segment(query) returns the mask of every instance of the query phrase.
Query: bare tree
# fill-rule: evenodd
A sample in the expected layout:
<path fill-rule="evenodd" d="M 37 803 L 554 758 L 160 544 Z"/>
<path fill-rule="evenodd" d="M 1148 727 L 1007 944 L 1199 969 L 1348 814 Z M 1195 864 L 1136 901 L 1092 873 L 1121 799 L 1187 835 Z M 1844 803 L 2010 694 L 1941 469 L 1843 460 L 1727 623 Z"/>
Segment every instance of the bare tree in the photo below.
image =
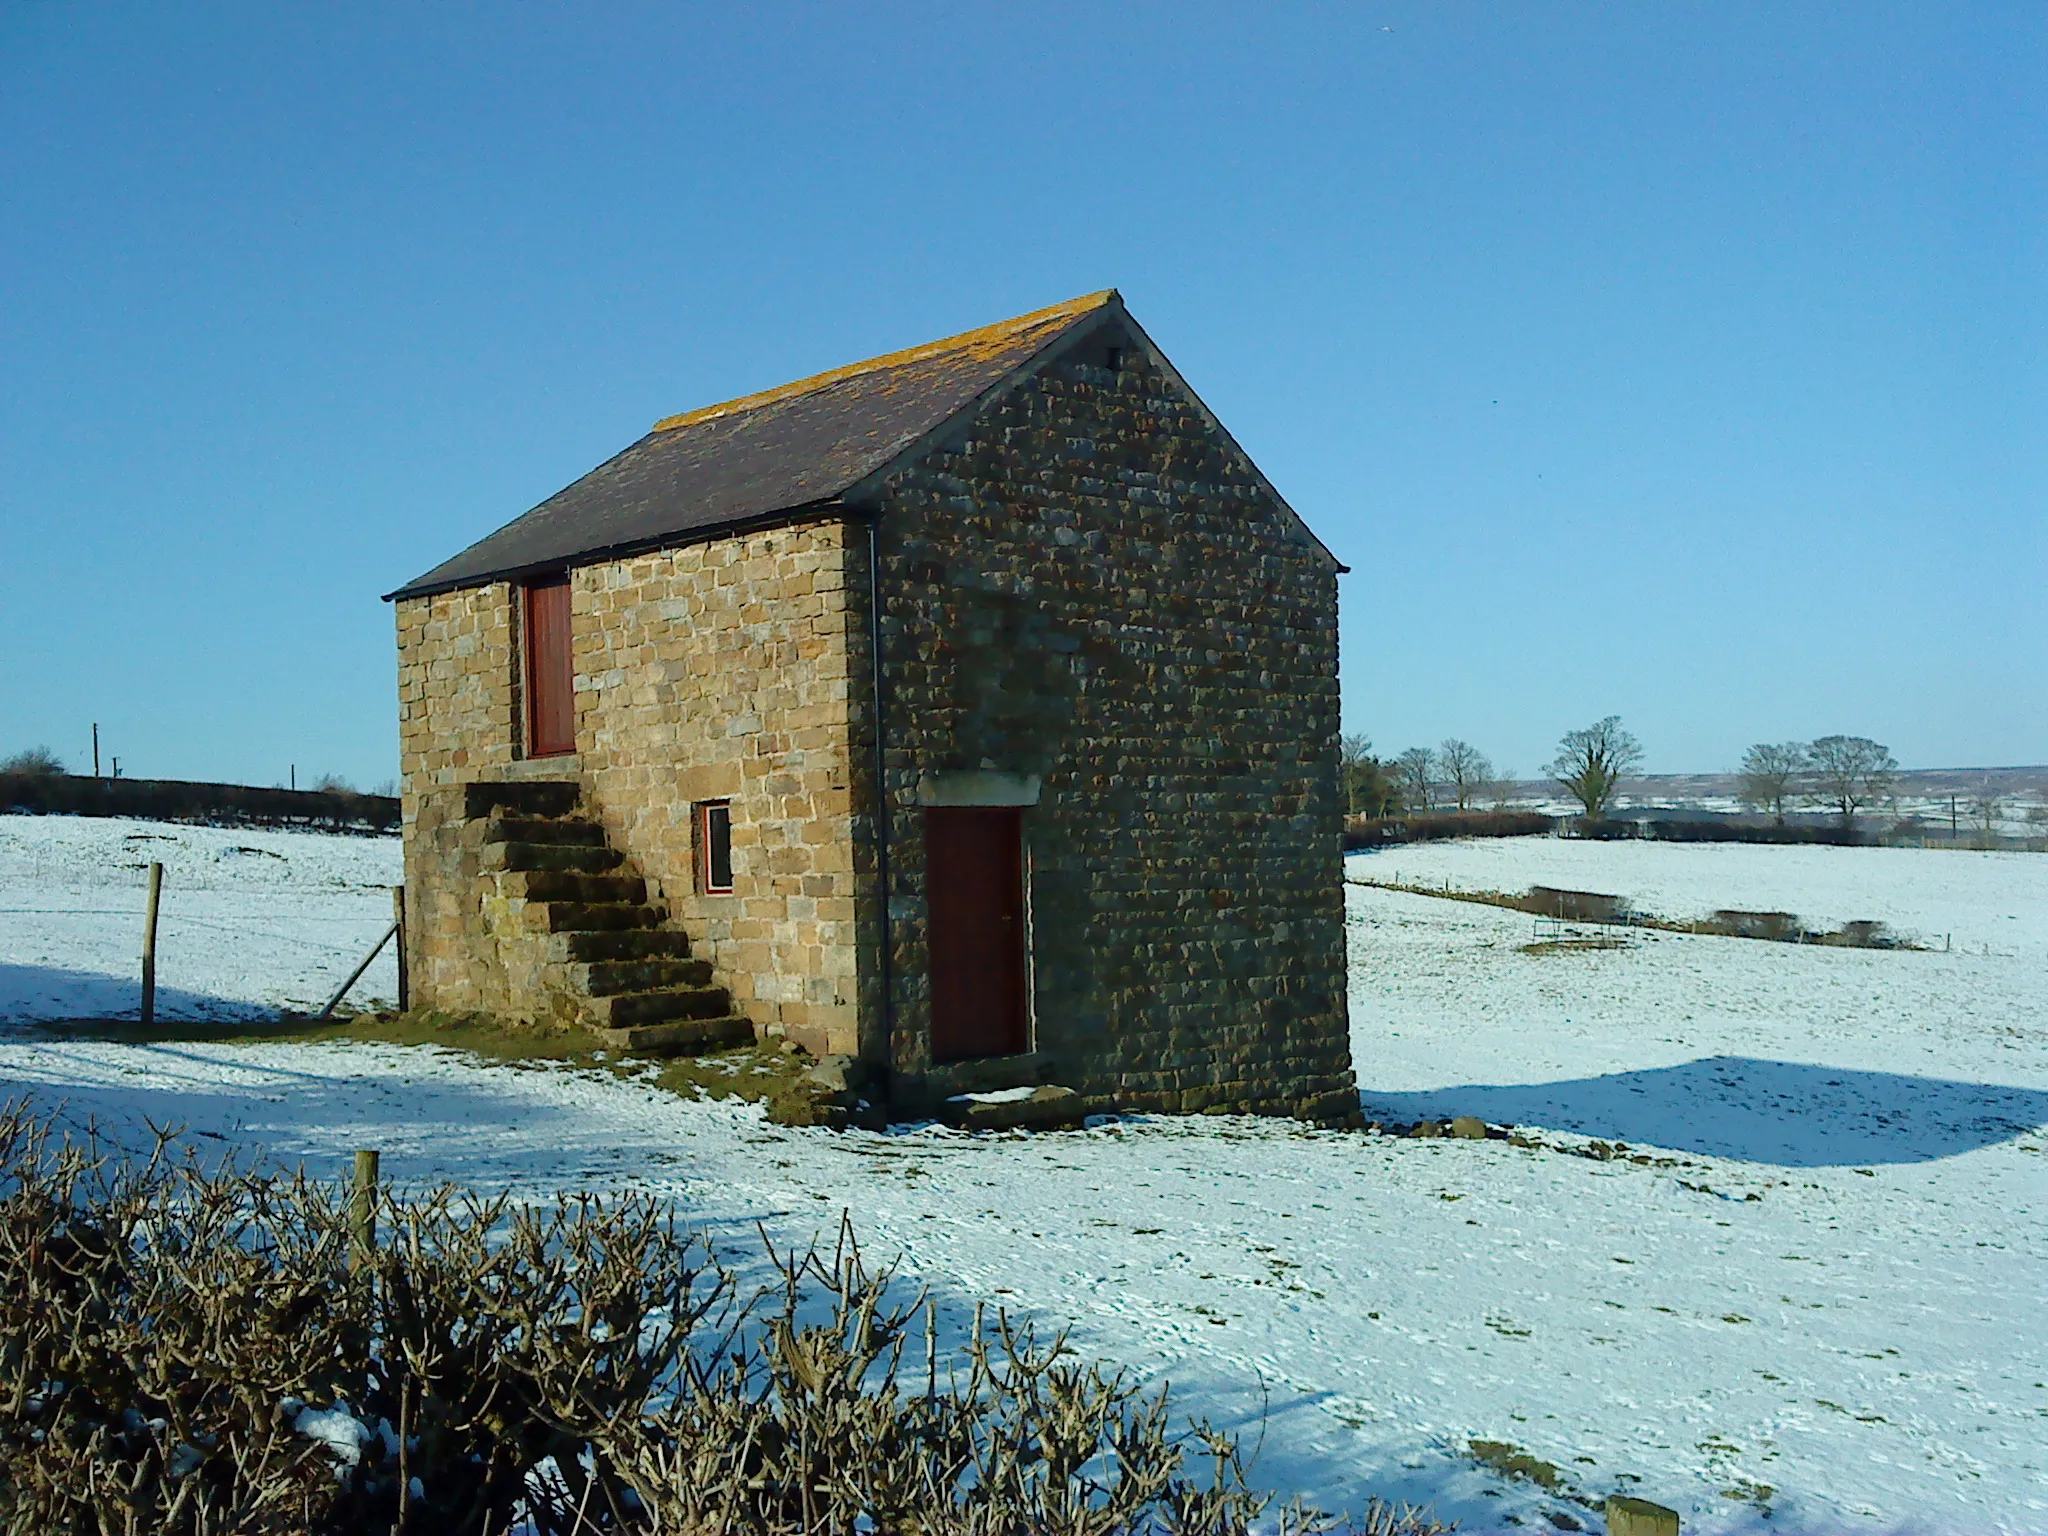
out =
<path fill-rule="evenodd" d="M 1409 809 L 1427 811 L 1433 807 L 1433 789 L 1436 783 L 1437 764 L 1435 754 L 1426 748 L 1416 747 L 1404 751 L 1396 761 L 1396 778 Z"/>
<path fill-rule="evenodd" d="M 2006 801 L 1989 778 L 1983 780 L 1968 801 L 1972 821 L 1978 833 L 1981 847 L 1996 847 L 1999 822 L 2005 817 Z"/>
<path fill-rule="evenodd" d="M 1492 765 L 1485 755 L 1468 743 L 1455 737 L 1441 742 L 1437 756 L 1437 762 L 1443 778 L 1451 791 L 1457 811 L 1463 812 L 1470 809 L 1492 775 Z"/>
<path fill-rule="evenodd" d="M 1505 811 L 1515 798 L 1518 787 L 1517 773 L 1513 767 L 1504 765 L 1496 769 L 1486 788 L 1494 811 Z"/>
<path fill-rule="evenodd" d="M 1588 820 L 1597 821 L 1604 817 L 1622 776 L 1638 765 L 1643 757 L 1639 741 L 1622 727 L 1618 716 L 1609 716 L 1586 728 L 1568 732 L 1560 741 L 1558 753 L 1546 770 L 1581 805 Z"/>
<path fill-rule="evenodd" d="M 1840 734 L 1817 738 L 1808 750 L 1811 781 L 1809 797 L 1815 803 L 1831 806 L 1846 824 L 1852 822 L 1858 809 L 1885 796 L 1890 791 L 1898 765 L 1888 748 L 1868 738 Z"/>
<path fill-rule="evenodd" d="M 1807 770 L 1809 749 L 1803 742 L 1755 743 L 1746 752 L 1741 765 L 1741 799 L 1756 810 L 1771 812 L 1778 825 L 1784 825 L 1787 805 L 1796 797 L 1800 776 Z"/>
<path fill-rule="evenodd" d="M 0 774 L 20 775 L 38 778 L 45 778 L 64 774 L 63 761 L 46 746 L 37 746 L 20 751 L 0 761 Z"/>
<path fill-rule="evenodd" d="M 1388 767 L 1373 753 L 1370 739 L 1361 732 L 1340 737 L 1340 757 L 1347 816 L 1385 817 L 1397 807 L 1399 791 L 1388 771 Z"/>

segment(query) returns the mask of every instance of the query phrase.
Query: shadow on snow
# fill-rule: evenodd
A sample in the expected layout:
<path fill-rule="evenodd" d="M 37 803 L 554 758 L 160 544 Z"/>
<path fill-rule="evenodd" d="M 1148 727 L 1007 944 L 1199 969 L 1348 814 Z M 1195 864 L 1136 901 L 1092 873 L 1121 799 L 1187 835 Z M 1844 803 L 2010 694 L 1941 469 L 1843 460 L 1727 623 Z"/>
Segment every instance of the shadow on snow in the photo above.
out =
<path fill-rule="evenodd" d="M 0 962 L 0 1022 L 19 1023 L 69 1019 L 124 1020 L 139 1017 L 141 986 L 139 974 L 121 975 Z M 158 984 L 155 1011 L 162 1019 L 201 1022 L 274 1019 L 278 1014 L 276 1007 Z"/>
<path fill-rule="evenodd" d="M 2048 1123 L 2048 1090 L 1717 1055 L 1669 1067 L 1542 1084 L 1453 1086 L 1416 1092 L 1360 1091 L 1367 1118 L 1407 1122 L 1460 1115 L 1702 1155 L 1791 1167 L 1851 1166 L 1932 1161 L 2004 1142 Z"/>
<path fill-rule="evenodd" d="M 616 1127 L 594 1133 L 576 1105 L 520 1090 L 528 1071 L 506 1068 L 423 1080 L 363 1074 L 344 1058 L 327 1071 L 303 1053 L 284 1065 L 253 1048 L 187 1044 L 119 1045 L 111 1066 L 107 1042 L 38 1037 L 28 1070 L 9 1077 L 0 1067 L 0 1103 L 26 1098 L 73 1134 L 93 1128 L 110 1144 L 140 1153 L 152 1143 L 151 1125 L 180 1130 L 184 1144 L 209 1163 L 226 1157 L 345 1181 L 354 1147 L 380 1147 L 385 1178 L 417 1188 L 447 1181 L 487 1194 L 503 1190 L 545 1201 L 557 1190 L 645 1191 L 670 1200 L 683 1222 L 706 1237 L 746 1291 L 773 1280 L 759 1231 L 783 1249 L 815 1239 L 829 1254 L 844 1203 L 836 1189 L 791 1191 L 795 1199 L 761 1198 L 706 1177 L 684 1141 L 666 1146 L 659 1130 L 620 1142 Z M 1471 1521 L 1487 1513 L 1475 1490 L 1484 1479 L 1454 1455 L 1416 1466 L 1327 1412 L 1327 1394 L 1199 1360 L 1145 1362 L 1141 1348 L 1130 1379 L 1151 1389 L 1172 1380 L 1175 1419 L 1195 1413 L 1243 1438 L 1254 1486 L 1307 1495 L 1334 1509 L 1361 1509 L 1372 1492 L 1436 1505 L 1443 1514 Z M 939 1350 L 948 1357 L 966 1342 L 982 1296 L 940 1274 L 902 1270 L 894 1293 L 904 1300 L 924 1287 L 936 1303 Z M 824 1141 L 856 1160 L 869 1158 L 895 1136 L 782 1129 L 757 1121 L 742 1132 L 767 1157 L 779 1141 Z M 858 1233 L 872 1262 L 887 1266 L 906 1246 Z M 1084 1324 L 1072 1342 L 1089 1357 L 1113 1359 Z M 1058 1319 L 1038 1318 L 1041 1342 L 1058 1330 Z M 1008 1313 L 1014 1323 L 1035 1317 L 1028 1306 Z"/>

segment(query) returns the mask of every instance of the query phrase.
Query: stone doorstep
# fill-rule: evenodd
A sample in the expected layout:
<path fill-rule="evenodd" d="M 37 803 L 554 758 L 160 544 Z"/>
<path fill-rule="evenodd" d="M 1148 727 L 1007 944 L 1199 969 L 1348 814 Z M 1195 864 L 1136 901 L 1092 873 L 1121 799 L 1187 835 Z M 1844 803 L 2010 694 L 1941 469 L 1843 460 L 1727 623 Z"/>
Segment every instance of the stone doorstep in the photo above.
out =
<path fill-rule="evenodd" d="M 979 1130 L 1023 1129 L 1045 1130 L 1078 1127 L 1088 1115 L 1109 1110 L 1109 1101 L 1081 1095 L 1068 1087 L 1047 1084 L 1036 1087 L 1029 1097 L 990 1103 L 948 1098 L 940 1105 L 940 1119 L 964 1129 Z"/>
<path fill-rule="evenodd" d="M 980 1058 L 938 1065 L 929 1069 L 914 1087 L 924 1096 L 933 1100 L 942 1100 L 957 1094 L 995 1091 L 1041 1084 L 1051 1075 L 1052 1057 L 1040 1051 L 1006 1056 Z"/>
<path fill-rule="evenodd" d="M 752 1024 L 744 1017 L 727 1015 L 720 1017 L 687 1019 L 617 1028 L 597 1029 L 595 1035 L 607 1047 L 636 1054 L 663 1056 L 692 1054 L 752 1043 L 756 1037 Z"/>

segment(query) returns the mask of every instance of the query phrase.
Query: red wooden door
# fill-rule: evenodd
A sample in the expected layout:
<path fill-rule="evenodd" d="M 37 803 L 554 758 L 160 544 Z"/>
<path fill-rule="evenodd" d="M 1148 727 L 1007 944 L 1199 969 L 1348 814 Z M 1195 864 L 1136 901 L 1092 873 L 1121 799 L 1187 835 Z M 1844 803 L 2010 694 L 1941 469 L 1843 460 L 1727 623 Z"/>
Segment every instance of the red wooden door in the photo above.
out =
<path fill-rule="evenodd" d="M 570 588 L 567 574 L 530 583 L 525 586 L 526 710 L 529 755 L 537 757 L 572 753 L 576 747 L 573 677 L 570 637 Z"/>
<path fill-rule="evenodd" d="M 1027 1049 L 1026 965 L 1021 811 L 1015 808 L 927 808 L 925 820 L 932 1049 L 935 1063 L 1019 1053 Z"/>

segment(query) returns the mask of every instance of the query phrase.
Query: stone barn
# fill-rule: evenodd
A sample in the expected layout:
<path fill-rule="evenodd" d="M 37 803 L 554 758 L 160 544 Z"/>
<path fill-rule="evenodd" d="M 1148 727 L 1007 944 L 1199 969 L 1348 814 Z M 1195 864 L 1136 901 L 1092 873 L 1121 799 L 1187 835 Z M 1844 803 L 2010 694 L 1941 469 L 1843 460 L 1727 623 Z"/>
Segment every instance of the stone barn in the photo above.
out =
<path fill-rule="evenodd" d="M 692 1050 L 776 1035 L 844 1065 L 900 1110 L 1063 1102 L 1063 1110 L 1252 1111 L 1340 1121 L 1357 1115 L 1347 1025 L 1338 778 L 1337 574 L 1343 570 L 1133 320 L 1116 292 L 1108 292 L 664 420 L 604 465 L 396 592 L 410 983 L 416 1005 L 599 1032 L 631 1050 Z"/>

